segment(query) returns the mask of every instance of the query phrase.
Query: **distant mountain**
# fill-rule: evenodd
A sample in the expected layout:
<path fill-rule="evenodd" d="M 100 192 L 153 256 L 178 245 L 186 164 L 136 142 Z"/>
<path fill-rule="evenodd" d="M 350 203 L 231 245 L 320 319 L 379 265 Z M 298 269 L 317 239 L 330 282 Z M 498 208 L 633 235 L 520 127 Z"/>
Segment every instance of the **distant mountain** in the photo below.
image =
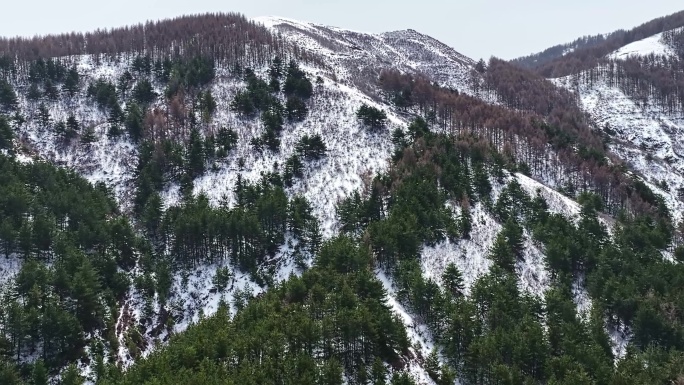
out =
<path fill-rule="evenodd" d="M 588 69 L 595 65 L 612 52 L 622 47 L 660 33 L 684 27 L 684 11 L 656 19 L 627 31 L 619 30 L 608 34 L 580 38 L 572 43 L 558 45 L 539 53 L 512 60 L 513 63 L 532 70 L 546 77 L 557 77 L 566 76 L 579 71 Z"/>

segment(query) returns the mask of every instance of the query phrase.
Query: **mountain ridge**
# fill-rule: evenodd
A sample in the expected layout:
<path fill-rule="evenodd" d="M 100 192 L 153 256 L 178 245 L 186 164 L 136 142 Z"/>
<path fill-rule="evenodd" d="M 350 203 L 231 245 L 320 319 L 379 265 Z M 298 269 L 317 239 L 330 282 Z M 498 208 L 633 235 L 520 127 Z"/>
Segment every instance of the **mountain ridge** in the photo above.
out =
<path fill-rule="evenodd" d="M 35 147 L 38 157 L 73 167 L 90 180 L 108 185 L 125 211 L 131 212 L 141 241 L 135 268 L 119 267 L 133 283 L 116 306 L 115 335 L 108 341 L 94 334 L 92 343 L 119 344 L 109 358 L 126 368 L 150 354 L 150 363 L 167 352 L 154 346 L 166 343 L 172 334 L 221 320 L 223 312 L 234 317 L 243 308 L 259 312 L 260 298 L 278 289 L 283 297 L 273 303 L 298 304 L 300 279 L 309 268 L 346 269 L 345 252 L 367 262 L 354 272 L 369 271 L 389 295 L 380 296 L 401 320 L 410 346 L 387 355 L 403 363 L 421 384 L 438 384 L 456 359 L 441 353 L 433 361 L 426 359 L 443 341 L 435 310 L 420 301 L 429 294 L 464 311 L 491 300 L 487 293 L 499 290 L 510 294 L 517 313 L 530 311 L 541 322 L 504 315 L 528 327 L 529 337 L 548 326 L 540 306 L 548 293 L 563 297 L 562 306 L 572 308 L 572 327 L 581 328 L 593 322 L 597 343 L 609 352 L 598 361 L 629 362 L 628 343 L 645 332 L 622 320 L 631 310 L 603 305 L 601 280 L 585 278 L 613 261 L 602 254 L 627 250 L 620 232 L 631 228 L 628 220 L 598 216 L 601 209 L 645 216 L 660 227 L 645 225 L 634 232 L 669 231 L 658 196 L 666 192 L 650 181 L 647 188 L 610 163 L 599 134 L 573 112 L 554 110 L 569 101 L 547 82 L 493 60 L 485 68 L 434 39 L 411 30 L 369 34 L 278 18 L 262 18 L 272 36 L 257 28 L 255 20 L 235 19 L 264 35 L 258 50 L 205 63 L 191 54 L 207 55 L 208 46 L 193 46 L 190 56 L 164 61 L 173 51 L 159 50 L 148 56 L 148 42 L 131 51 L 107 51 L 97 54 L 21 62 L 5 83 L 18 90 L 15 114 L 10 123 L 23 141 Z M 224 244 L 213 227 L 246 213 L 260 219 L 249 231 L 263 235 L 263 239 Z M 674 260 L 673 243 L 655 239 L 646 258 L 657 270 Z M 73 94 L 63 75 L 40 74 L 41 67 L 73 66 L 79 79 Z M 459 294 L 449 293 L 444 275 L 452 263 L 463 275 Z M 255 251 L 253 270 L 241 269 L 243 250 L 263 241 L 272 251 Z M 323 262 L 305 245 L 317 230 L 328 248 Z M 368 126 L 360 113 L 363 107 L 384 113 L 381 127 Z M 314 136 L 324 144 L 324 156 L 308 159 L 305 147 Z M 91 379 L 96 354 L 88 348 L 81 360 L 81 371 Z M 553 236 L 562 233 L 587 249 L 577 251 Z M 590 74 L 555 84 L 577 90 L 572 81 L 589 83 Z M 588 175 L 593 169 L 610 170 L 603 182 Z M 579 100 L 597 123 L 606 122 L 587 106 L 580 91 Z M 480 374 L 462 370 L 461 377 L 477 384 Z M 221 157 L 215 149 L 218 136 L 227 137 Z M 332 244 L 359 241 L 337 253 Z M 162 167 L 160 181 L 144 177 Z M 299 214 L 313 230 L 296 227 Z M 134 139 L 136 123 L 141 123 L 142 138 Z M 146 104 L 144 116 L 135 111 L 135 104 Z M 211 79 L 194 74 L 211 68 Z M 637 124 L 618 134 L 635 134 Z M 277 53 L 293 62 L 278 64 Z M 6 263 L 22 260 L 14 252 Z M 524 372 L 539 381 L 539 371 Z M 319 278 L 307 274 L 306 286 Z M 679 209 L 669 193 L 670 209 Z M 640 149 L 638 156 L 645 158 L 651 152 Z M 597 256 L 608 259 L 593 267 Z M 612 147 L 625 159 L 624 148 Z M 158 227 L 151 226 L 159 209 Z M 77 128 L 65 139 L 75 120 Z M 520 76 L 510 83 L 500 79 Z M 286 218 L 265 216 L 274 212 Z"/>

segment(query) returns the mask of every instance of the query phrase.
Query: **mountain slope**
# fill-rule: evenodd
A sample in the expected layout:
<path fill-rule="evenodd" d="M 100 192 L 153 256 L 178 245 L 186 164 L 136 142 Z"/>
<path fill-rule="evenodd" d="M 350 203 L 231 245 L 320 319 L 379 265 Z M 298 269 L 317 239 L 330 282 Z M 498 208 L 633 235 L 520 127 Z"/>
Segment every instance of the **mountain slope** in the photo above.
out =
<path fill-rule="evenodd" d="M 166 381 L 178 381 L 168 362 L 182 362 L 188 381 L 211 373 L 220 384 L 272 370 L 288 378 L 360 382 L 371 365 L 397 385 L 407 370 L 418 384 L 453 382 L 456 373 L 460 383 L 565 381 L 573 384 L 576 375 L 599 382 L 635 369 L 630 360 L 652 359 L 641 355 L 644 340 L 672 346 L 672 360 L 652 360 L 655 366 L 676 361 L 678 321 L 659 311 L 678 296 L 679 267 L 663 259 L 674 246 L 668 215 L 650 190 L 615 163 L 570 96 L 541 78 L 514 71 L 498 60 L 485 69 L 442 43 L 412 30 L 369 34 L 273 17 L 251 20 L 210 14 L 111 33 L 129 35 L 140 44 L 106 49 L 94 43 L 76 55 L 37 59 L 0 60 L 3 96 L 16 89 L 18 98 L 3 105 L 18 136 L 14 148 L 25 163 L 43 159 L 75 170 L 92 182 L 104 182 L 135 226 L 134 259 L 110 268 L 128 279 L 125 294 L 112 303 L 107 325 L 83 337 L 90 345 L 74 355 L 91 382 L 103 376 L 112 383 L 145 383 L 160 369 Z M 649 134 L 638 136 L 645 114 L 613 90 L 595 93 L 587 88 L 579 99 L 599 124 L 607 123 L 638 146 L 662 146 L 662 160 L 677 154 L 676 136 L 662 142 L 663 120 L 649 116 Z M 22 259 L 11 253 L 3 270 L 24 280 L 32 250 Z M 129 371 L 127 377 L 101 373 L 104 358 Z M 137 41 L 138 33 L 167 28 L 179 31 L 147 41 Z M 671 172 L 638 160 L 632 169 L 657 176 Z M 313 319 L 309 335 L 292 334 L 298 328 L 276 329 Z M 610 148 L 624 159 L 637 159 L 616 138 Z M 380 124 L 364 123 L 363 107 L 384 116 Z M 1 237 L 6 242 L 31 238 L 27 229 Z M 21 43 L 16 51 L 28 56 L 41 39 Z M 224 338 L 233 327 L 247 338 L 232 344 Z M 541 370 L 555 363 L 578 361 L 578 367 Z M 250 34 L 256 34 L 254 50 L 239 50 Z M 259 344 L 262 321 L 273 346 Z M 661 322 L 663 334 L 651 335 L 648 321 Z M 35 347 L 22 364 L 39 363 Z M 239 37 L 233 51 L 224 49 L 233 34 Z M 575 77 L 556 81 L 575 90 Z M 628 356 L 626 347 L 632 337 L 637 353 Z M 651 297 L 632 292 L 644 287 L 652 290 Z M 280 361 L 291 350 L 307 353 Z M 204 345 L 201 340 L 215 334 L 223 336 Z M 661 286 L 650 282 L 653 275 L 664 277 Z M 83 254 L 97 261 L 95 249 Z M 600 212 L 621 213 L 615 220 Z M 598 169 L 603 179 L 587 174 Z"/>
<path fill-rule="evenodd" d="M 316 58 L 341 81 L 353 84 L 362 91 L 373 95 L 375 90 L 371 87 L 383 69 L 393 69 L 410 73 L 421 73 L 443 86 L 465 92 L 470 92 L 475 61 L 457 52 L 452 48 L 430 37 L 413 30 L 396 31 L 379 34 L 370 34 L 276 17 L 261 17 L 253 20 L 263 24 L 303 51 L 310 53 Z"/>
<path fill-rule="evenodd" d="M 678 60 L 674 48 L 665 41 L 663 32 L 624 46 L 609 54 L 606 59 L 613 61 L 606 65 L 597 67 L 593 72 L 589 71 L 553 80 L 559 85 L 575 92 L 583 109 L 591 116 L 597 127 L 609 137 L 611 150 L 621 158 L 655 190 L 664 197 L 677 223 L 681 222 L 683 205 L 679 191 L 684 187 L 684 165 L 682 157 L 681 138 L 684 133 L 684 117 L 681 107 L 669 108 L 665 107 L 658 94 L 658 85 L 650 85 L 654 93 L 640 91 L 635 93 L 629 91 L 630 86 L 624 82 L 612 80 L 608 72 L 603 72 L 607 68 L 614 68 L 617 75 L 621 67 L 630 64 L 624 60 L 639 61 L 655 56 L 656 60 L 670 60 L 674 62 Z M 674 78 L 679 76 L 680 70 L 675 68 L 664 68 Z M 632 79 L 633 74 L 624 74 L 626 80 Z M 682 29 L 675 29 L 672 33 L 679 33 Z M 679 101 L 673 102 L 679 105 Z"/>

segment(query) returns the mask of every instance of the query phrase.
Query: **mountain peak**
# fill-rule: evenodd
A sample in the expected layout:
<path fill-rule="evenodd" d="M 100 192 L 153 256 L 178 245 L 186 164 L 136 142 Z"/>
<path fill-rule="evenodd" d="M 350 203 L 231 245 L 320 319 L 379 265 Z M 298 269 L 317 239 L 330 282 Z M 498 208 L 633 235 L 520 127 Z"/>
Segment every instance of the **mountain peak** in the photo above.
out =
<path fill-rule="evenodd" d="M 267 16 L 251 19 L 255 22 L 259 23 L 276 32 L 287 42 L 298 47 L 314 57 L 326 67 L 336 72 L 336 76 L 341 80 L 350 82 L 362 87 L 369 83 L 367 79 L 376 78 L 383 69 L 397 69 L 402 72 L 423 74 L 443 86 L 461 90 L 469 89 L 468 80 L 475 62 L 471 59 L 445 44 L 429 36 L 412 29 L 408 29 L 381 33 L 369 33 L 305 22 L 277 16 Z"/>

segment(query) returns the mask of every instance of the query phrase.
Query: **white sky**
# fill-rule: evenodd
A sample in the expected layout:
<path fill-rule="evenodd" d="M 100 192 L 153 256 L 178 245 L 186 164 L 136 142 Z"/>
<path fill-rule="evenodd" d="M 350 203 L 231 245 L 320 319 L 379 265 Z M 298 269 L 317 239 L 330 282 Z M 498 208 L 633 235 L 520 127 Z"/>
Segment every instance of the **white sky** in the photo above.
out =
<path fill-rule="evenodd" d="M 401 0 L 285 0 L 128 0 L 106 1 L 80 0 L 8 0 L 3 2 L 0 18 L 0 36 L 30 35 L 89 30 L 119 26 L 192 13 L 224 11 L 240 12 L 249 17 L 275 15 L 368 32 L 379 32 L 411 28 L 436 38 L 452 46 L 458 51 L 473 58 L 487 58 L 493 55 L 508 59 L 539 51 L 557 44 L 567 42 L 584 35 L 610 32 L 622 28 L 628 29 L 651 19 L 673 13 L 684 8 L 684 2 L 671 0 L 636 1 L 632 0 L 462 0 L 458 1 L 430 0 L 411 1 Z"/>

